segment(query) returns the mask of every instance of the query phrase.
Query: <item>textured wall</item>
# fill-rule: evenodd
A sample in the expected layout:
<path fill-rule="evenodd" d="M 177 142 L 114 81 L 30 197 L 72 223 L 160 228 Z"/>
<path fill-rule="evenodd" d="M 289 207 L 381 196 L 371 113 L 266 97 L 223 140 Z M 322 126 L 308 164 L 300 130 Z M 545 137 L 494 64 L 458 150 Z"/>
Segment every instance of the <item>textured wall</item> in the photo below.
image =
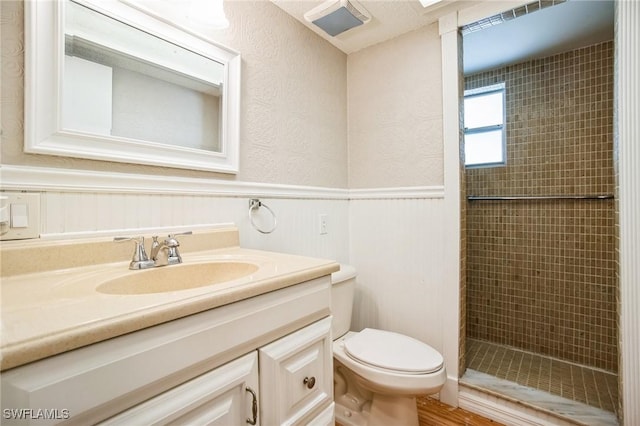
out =
<path fill-rule="evenodd" d="M 551 201 L 472 201 L 467 206 L 467 336 L 509 345 L 612 371 L 617 371 L 617 338 L 615 213 L 613 200 L 557 200 Z M 613 41 L 468 77 L 467 89 L 505 81 L 507 97 L 507 167 L 468 169 L 465 175 L 468 195 L 571 195 L 614 194 L 613 152 Z"/>
<path fill-rule="evenodd" d="M 242 53 L 242 83 L 240 171 L 235 179 L 244 181 L 306 185 L 343 188 L 347 186 L 346 56 L 267 0 L 225 2 L 225 9 L 231 25 L 228 29 L 210 32 L 209 37 Z M 136 166 L 106 162 L 23 154 L 24 64 L 23 1 L 1 1 L 2 12 L 2 164 L 8 164 L 195 177 L 230 178 L 226 175 L 149 166 Z"/>
<path fill-rule="evenodd" d="M 349 188 L 398 187 L 443 184 L 442 107 L 441 48 L 437 23 L 349 55 L 348 63 L 349 165 Z"/>

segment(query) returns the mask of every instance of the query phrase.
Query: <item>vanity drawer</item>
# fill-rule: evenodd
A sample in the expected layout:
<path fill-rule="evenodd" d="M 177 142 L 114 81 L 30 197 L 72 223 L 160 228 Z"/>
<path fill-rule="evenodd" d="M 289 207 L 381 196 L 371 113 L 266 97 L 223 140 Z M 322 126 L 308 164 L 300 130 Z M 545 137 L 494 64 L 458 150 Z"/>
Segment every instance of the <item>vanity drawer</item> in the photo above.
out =
<path fill-rule="evenodd" d="M 327 317 L 259 349 L 260 384 L 262 424 L 269 425 L 290 425 L 305 424 L 333 403 L 333 380 L 332 345 L 330 333 L 331 327 L 331 317 Z"/>
<path fill-rule="evenodd" d="M 252 418 L 251 407 L 252 394 L 258 398 L 254 390 L 258 389 L 258 371 L 257 352 L 255 351 L 193 379 L 109 419 L 98 425 L 102 426 L 155 425 L 197 425 L 224 426 L 245 424 L 247 420 Z"/>

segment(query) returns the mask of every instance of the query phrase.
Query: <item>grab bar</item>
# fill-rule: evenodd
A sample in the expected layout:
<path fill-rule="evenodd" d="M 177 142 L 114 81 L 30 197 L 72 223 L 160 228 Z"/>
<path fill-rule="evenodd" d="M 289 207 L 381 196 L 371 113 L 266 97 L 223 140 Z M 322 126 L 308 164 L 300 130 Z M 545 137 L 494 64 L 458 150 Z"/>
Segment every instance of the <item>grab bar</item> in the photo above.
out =
<path fill-rule="evenodd" d="M 609 194 L 603 194 L 601 195 L 552 195 L 530 196 L 474 196 L 472 195 L 467 197 L 468 201 L 501 201 L 524 200 L 602 200 L 613 199 L 615 195 Z"/>

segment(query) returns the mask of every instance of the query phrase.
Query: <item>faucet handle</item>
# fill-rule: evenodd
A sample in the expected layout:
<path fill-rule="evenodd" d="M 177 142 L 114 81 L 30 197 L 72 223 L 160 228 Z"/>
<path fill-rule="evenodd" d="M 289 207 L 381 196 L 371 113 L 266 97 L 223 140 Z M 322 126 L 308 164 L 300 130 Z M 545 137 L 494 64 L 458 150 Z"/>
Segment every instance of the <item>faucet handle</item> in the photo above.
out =
<path fill-rule="evenodd" d="M 169 236 L 165 240 L 165 244 L 169 249 L 168 258 L 169 256 L 169 264 L 177 264 L 182 263 L 182 259 L 178 249 L 180 245 L 179 241 L 174 236 L 181 235 L 191 235 L 193 231 L 185 231 L 187 232 L 176 233 L 167 235 Z"/>
<path fill-rule="evenodd" d="M 184 231 L 186 232 L 174 233 L 168 235 L 168 239 L 175 239 L 176 236 L 183 235 L 191 235 L 194 233 L 191 231 Z"/>
<path fill-rule="evenodd" d="M 114 240 L 116 242 L 129 241 L 134 241 L 135 247 L 129 267 L 129 269 L 145 269 L 153 266 L 153 261 L 150 261 L 148 256 L 145 250 L 144 243 L 144 237 L 140 236 L 141 237 L 115 237 Z"/>
<path fill-rule="evenodd" d="M 175 237 L 175 236 L 171 234 L 170 233 L 164 241 L 164 244 L 169 247 L 172 248 L 179 247 L 180 243 L 179 242 Z"/>

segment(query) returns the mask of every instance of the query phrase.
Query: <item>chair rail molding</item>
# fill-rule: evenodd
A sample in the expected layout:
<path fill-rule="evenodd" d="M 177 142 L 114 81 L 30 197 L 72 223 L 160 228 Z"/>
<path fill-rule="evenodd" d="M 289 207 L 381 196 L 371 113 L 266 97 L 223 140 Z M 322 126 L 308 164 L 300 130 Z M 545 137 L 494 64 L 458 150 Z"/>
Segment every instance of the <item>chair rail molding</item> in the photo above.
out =
<path fill-rule="evenodd" d="M 348 193 L 346 189 L 234 181 L 214 179 L 153 175 L 93 171 L 85 170 L 6 165 L 0 167 L 1 190 L 80 192 L 100 192 L 119 193 L 204 195 L 230 197 L 243 197 L 258 196 L 278 198 L 348 199 Z"/>
<path fill-rule="evenodd" d="M 309 186 L 223 180 L 215 179 L 136 174 L 55 168 L 9 165 L 0 165 L 1 190 L 28 191 L 96 192 L 120 193 L 202 195 L 229 197 L 246 197 L 259 196 L 273 198 L 316 199 L 345 200 L 356 199 L 427 199 L 444 197 L 444 188 L 440 186 L 426 186 L 387 188 L 346 189 Z"/>

